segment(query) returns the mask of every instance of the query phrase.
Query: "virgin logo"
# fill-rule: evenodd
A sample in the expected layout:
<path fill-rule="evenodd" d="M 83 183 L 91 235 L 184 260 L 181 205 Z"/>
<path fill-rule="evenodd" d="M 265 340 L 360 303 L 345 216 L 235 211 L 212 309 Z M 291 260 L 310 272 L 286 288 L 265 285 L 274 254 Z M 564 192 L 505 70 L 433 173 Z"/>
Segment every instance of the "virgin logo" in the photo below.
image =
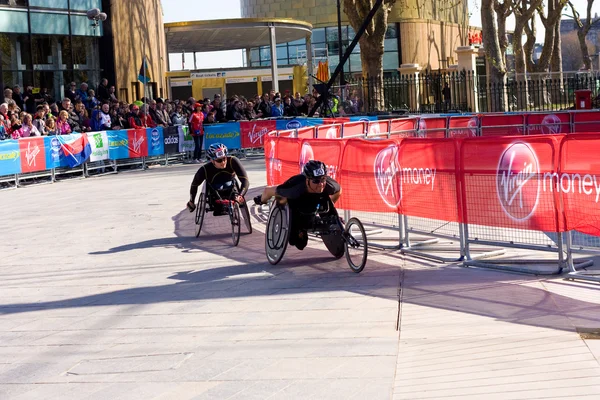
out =
<path fill-rule="evenodd" d="M 425 120 L 420 118 L 418 126 L 417 137 L 423 138 L 426 137 L 427 124 Z"/>
<path fill-rule="evenodd" d="M 135 153 L 140 153 L 141 147 L 144 141 L 144 136 L 141 136 L 141 134 L 138 138 L 137 133 L 135 136 L 134 134 L 133 147 Z"/>
<path fill-rule="evenodd" d="M 391 208 L 396 208 L 400 202 L 401 196 L 401 181 L 397 157 L 397 148 L 395 145 L 391 145 L 380 151 L 377 155 L 374 162 L 374 171 L 376 184 L 379 194 L 384 202 Z"/>
<path fill-rule="evenodd" d="M 377 122 L 372 122 L 370 123 L 369 124 L 369 130 L 368 134 L 371 135 L 378 135 L 381 133 L 380 124 Z"/>
<path fill-rule="evenodd" d="M 558 116 L 554 114 L 550 114 L 543 118 L 542 123 L 541 130 L 543 134 L 556 134 L 560 133 L 561 127 L 561 121 Z"/>
<path fill-rule="evenodd" d="M 305 142 L 302 147 L 299 161 L 300 167 L 300 171 L 301 173 L 306 163 L 311 160 L 314 160 L 314 152 L 311 146 L 308 142 Z"/>
<path fill-rule="evenodd" d="M 275 185 L 275 178 L 273 175 L 275 171 L 280 173 L 282 168 L 280 160 L 276 158 L 276 144 L 275 140 L 270 140 L 270 149 L 268 155 L 268 161 L 269 173 L 271 180 L 270 185 Z"/>
<path fill-rule="evenodd" d="M 527 221 L 534 213 L 538 203 L 540 189 L 539 172 L 539 164 L 537 156 L 533 150 L 526 143 L 520 142 L 515 142 L 508 146 L 501 156 L 498 164 L 496 177 L 497 191 L 501 206 L 507 215 L 513 219 L 519 221 Z"/>
<path fill-rule="evenodd" d="M 40 152 L 39 146 L 35 145 L 34 145 L 32 149 L 31 142 L 30 143 L 29 141 L 28 146 L 26 153 L 26 157 L 27 165 L 30 166 L 36 166 L 36 162 L 35 158 Z"/>
<path fill-rule="evenodd" d="M 264 127 L 263 128 L 259 128 L 258 129 L 257 124 L 253 124 L 252 130 L 250 131 L 248 135 L 249 139 L 252 144 L 258 143 L 262 143 L 263 142 L 263 138 L 268 132 L 268 128 Z"/>
<path fill-rule="evenodd" d="M 326 138 L 329 139 L 336 139 L 338 136 L 338 130 L 336 126 L 331 126 L 326 132 Z"/>

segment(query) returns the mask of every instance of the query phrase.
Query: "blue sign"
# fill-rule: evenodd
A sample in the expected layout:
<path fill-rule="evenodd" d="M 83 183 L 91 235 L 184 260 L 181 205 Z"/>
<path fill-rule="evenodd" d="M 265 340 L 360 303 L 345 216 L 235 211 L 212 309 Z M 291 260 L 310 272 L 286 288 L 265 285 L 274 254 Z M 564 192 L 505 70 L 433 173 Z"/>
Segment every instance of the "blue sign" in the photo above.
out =
<path fill-rule="evenodd" d="M 158 127 L 156 128 L 147 128 L 146 130 L 148 145 L 148 156 L 158 156 L 164 154 L 164 136 L 162 127 Z"/>
<path fill-rule="evenodd" d="M 229 149 L 240 149 L 241 145 L 240 126 L 239 122 L 232 122 L 230 123 L 209 124 L 204 126 L 204 145 L 207 149 L 211 144 L 218 143 L 222 143 Z"/>
<path fill-rule="evenodd" d="M 378 120 L 377 116 L 350 116 L 350 122 L 363 121 L 363 122 L 374 121 Z"/>
<path fill-rule="evenodd" d="M 0 176 L 4 175 L 8 175 L 20 173 L 21 171 L 20 148 L 17 140 L 6 140 L 4 141 L 0 141 Z"/>
<path fill-rule="evenodd" d="M 128 137 L 128 132 L 125 130 L 114 130 L 110 131 L 107 131 L 107 133 L 109 144 L 109 158 L 114 160 L 119 159 L 129 158 L 129 150 L 128 146 L 129 142 Z"/>
<path fill-rule="evenodd" d="M 321 118 L 306 118 L 306 125 L 304 126 L 319 126 L 324 124 L 324 120 Z"/>
<path fill-rule="evenodd" d="M 287 119 L 277 120 L 276 123 L 276 129 L 279 130 L 286 130 L 297 129 L 306 126 L 306 118 L 299 117 L 301 118 Z"/>
<path fill-rule="evenodd" d="M 46 162 L 46 168 L 49 169 L 64 167 L 68 166 L 64 157 L 61 150 L 61 143 L 58 137 L 54 135 L 55 136 L 48 136 L 44 137 L 44 147 Z"/>

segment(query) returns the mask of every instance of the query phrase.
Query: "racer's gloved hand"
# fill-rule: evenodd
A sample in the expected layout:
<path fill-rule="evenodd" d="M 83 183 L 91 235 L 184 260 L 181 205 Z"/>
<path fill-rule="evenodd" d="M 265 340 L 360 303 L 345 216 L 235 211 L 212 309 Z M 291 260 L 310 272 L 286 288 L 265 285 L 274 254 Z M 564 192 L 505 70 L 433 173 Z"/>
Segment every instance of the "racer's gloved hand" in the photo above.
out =
<path fill-rule="evenodd" d="M 191 200 L 189 201 L 188 201 L 187 205 L 186 205 L 188 209 L 190 212 L 194 212 L 196 208 L 196 206 Z"/>
<path fill-rule="evenodd" d="M 253 198 L 255 204 L 257 205 L 261 205 L 263 204 L 262 202 L 261 195 L 259 195 Z"/>

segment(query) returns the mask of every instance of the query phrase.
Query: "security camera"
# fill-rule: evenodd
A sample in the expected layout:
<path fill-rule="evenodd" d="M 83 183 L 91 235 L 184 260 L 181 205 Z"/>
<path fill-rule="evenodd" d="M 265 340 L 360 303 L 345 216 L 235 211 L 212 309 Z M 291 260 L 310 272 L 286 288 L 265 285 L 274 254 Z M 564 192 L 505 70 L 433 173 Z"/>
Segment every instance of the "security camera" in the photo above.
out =
<path fill-rule="evenodd" d="M 98 8 L 95 8 L 88 10 L 86 13 L 88 19 L 92 20 L 96 20 L 101 13 L 99 9 Z"/>
<path fill-rule="evenodd" d="M 98 15 L 98 19 L 101 21 L 105 21 L 107 18 L 107 14 L 102 12 Z"/>

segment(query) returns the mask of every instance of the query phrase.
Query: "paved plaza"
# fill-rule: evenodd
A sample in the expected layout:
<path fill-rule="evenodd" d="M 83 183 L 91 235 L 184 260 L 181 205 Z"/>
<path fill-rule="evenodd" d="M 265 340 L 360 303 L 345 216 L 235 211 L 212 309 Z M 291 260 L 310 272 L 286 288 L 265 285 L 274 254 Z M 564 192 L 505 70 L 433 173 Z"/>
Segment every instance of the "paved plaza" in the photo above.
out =
<path fill-rule="evenodd" d="M 600 330 L 600 284 L 569 282 L 559 277 L 543 278 L 436 263 L 373 250 L 363 273 L 354 275 L 344 259 L 334 260 L 321 243 L 312 240 L 303 252 L 290 247 L 280 265 L 269 266 L 264 253 L 264 217 L 255 206 L 251 209 L 255 233 L 242 235 L 238 248 L 231 245 L 229 218 L 207 216 L 201 238 L 194 238 L 193 214 L 184 209 L 192 176 L 198 166 L 180 165 L 85 179 L 77 179 L 1 192 L 3 236 L 0 245 L 0 399 L 417 399 L 524 399 L 547 398 L 600 399 L 600 340 L 584 339 L 577 331 Z M 243 161 L 249 170 L 253 197 L 265 183 L 264 162 L 260 158 Z"/>

